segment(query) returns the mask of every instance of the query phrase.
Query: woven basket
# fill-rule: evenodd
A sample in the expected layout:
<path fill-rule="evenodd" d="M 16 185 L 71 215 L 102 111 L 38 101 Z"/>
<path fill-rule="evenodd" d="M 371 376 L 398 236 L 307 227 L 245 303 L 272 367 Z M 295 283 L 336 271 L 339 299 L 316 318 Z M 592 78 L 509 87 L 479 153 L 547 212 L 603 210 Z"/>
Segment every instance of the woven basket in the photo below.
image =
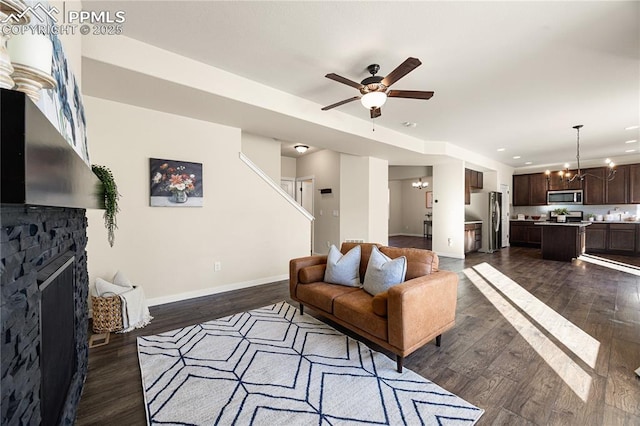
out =
<path fill-rule="evenodd" d="M 114 296 L 98 297 L 92 295 L 93 323 L 93 333 L 101 333 L 119 331 L 123 330 L 121 298 L 115 294 Z"/>

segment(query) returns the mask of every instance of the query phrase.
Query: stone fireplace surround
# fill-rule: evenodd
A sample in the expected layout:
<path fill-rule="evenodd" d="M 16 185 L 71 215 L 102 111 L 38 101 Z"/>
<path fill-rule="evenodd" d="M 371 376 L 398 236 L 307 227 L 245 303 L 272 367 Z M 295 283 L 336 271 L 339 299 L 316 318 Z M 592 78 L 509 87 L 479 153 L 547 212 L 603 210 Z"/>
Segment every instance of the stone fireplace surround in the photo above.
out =
<path fill-rule="evenodd" d="M 0 282 L 1 291 L 0 308 L 1 333 L 0 352 L 0 367 L 1 392 L 0 424 L 8 425 L 52 423 L 56 420 L 40 418 L 40 389 L 41 385 L 40 362 L 41 341 L 40 336 L 40 292 L 36 278 L 38 270 L 55 258 L 69 251 L 75 255 L 75 284 L 74 293 L 75 315 L 75 342 L 76 370 L 71 381 L 60 423 L 67 425 L 73 424 L 88 366 L 88 281 L 86 248 L 87 238 L 86 233 L 87 221 L 84 208 L 40 207 L 1 204 L 0 209 Z"/>

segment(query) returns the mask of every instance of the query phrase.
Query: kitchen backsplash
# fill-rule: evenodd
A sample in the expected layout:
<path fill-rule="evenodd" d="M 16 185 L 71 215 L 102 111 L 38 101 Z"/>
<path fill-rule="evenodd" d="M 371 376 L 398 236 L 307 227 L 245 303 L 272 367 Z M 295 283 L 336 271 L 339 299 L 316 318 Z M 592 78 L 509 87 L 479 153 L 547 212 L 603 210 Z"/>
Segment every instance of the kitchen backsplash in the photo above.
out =
<path fill-rule="evenodd" d="M 518 214 L 548 216 L 548 212 L 560 208 L 565 207 L 570 211 L 582 211 L 585 220 L 588 214 L 599 215 L 606 215 L 612 213 L 626 214 L 640 218 L 640 205 L 635 205 L 625 204 L 620 206 L 610 205 L 569 205 L 535 206 L 521 206 L 511 207 L 511 218 L 516 219 Z"/>

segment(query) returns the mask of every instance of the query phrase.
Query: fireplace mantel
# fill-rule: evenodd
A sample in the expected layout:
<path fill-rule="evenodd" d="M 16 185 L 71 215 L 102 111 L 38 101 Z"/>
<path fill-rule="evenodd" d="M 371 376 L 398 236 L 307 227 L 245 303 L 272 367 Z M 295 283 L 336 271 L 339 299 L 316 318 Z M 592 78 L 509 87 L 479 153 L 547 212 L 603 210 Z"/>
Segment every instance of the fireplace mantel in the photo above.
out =
<path fill-rule="evenodd" d="M 0 171 L 1 175 L 0 204 L 63 207 L 88 209 L 103 208 L 100 202 L 100 182 L 90 168 L 67 142 L 41 111 L 24 93 L 0 88 Z"/>

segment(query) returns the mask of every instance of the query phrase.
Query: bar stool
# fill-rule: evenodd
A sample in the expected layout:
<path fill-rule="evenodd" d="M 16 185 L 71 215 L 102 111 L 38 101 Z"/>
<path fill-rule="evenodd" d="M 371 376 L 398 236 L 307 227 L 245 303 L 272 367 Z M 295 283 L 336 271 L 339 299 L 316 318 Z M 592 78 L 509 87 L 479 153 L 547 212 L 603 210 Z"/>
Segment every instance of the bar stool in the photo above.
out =
<path fill-rule="evenodd" d="M 430 220 L 424 220 L 423 225 L 423 237 L 426 238 L 431 238 L 432 236 L 432 221 Z"/>

